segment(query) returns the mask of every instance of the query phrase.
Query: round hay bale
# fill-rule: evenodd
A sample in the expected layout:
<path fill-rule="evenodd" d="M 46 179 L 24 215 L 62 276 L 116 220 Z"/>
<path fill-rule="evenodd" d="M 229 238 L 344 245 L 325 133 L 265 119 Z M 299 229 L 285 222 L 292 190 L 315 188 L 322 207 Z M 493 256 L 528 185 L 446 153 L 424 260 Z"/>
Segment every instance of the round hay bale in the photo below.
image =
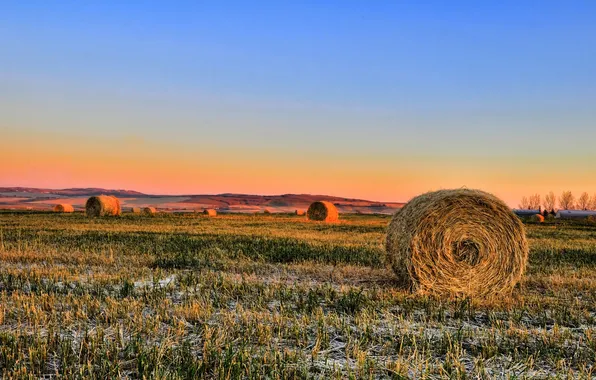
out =
<path fill-rule="evenodd" d="M 74 212 L 74 209 L 72 205 L 68 204 L 57 204 L 53 207 L 53 211 L 55 212 L 66 213 L 70 213 Z"/>
<path fill-rule="evenodd" d="M 143 214 L 146 215 L 150 216 L 155 215 L 157 211 L 155 207 L 144 207 L 142 211 Z"/>
<path fill-rule="evenodd" d="M 264 214 L 272 214 L 272 210 L 268 208 L 265 208 L 263 211 Z"/>
<path fill-rule="evenodd" d="M 135 214 L 141 214 L 142 210 L 140 207 L 132 207 L 131 210 L 132 213 Z"/>
<path fill-rule="evenodd" d="M 319 221 L 332 222 L 338 221 L 339 217 L 339 214 L 337 209 L 333 203 L 326 201 L 317 201 L 312 203 L 309 207 L 307 212 L 307 216 L 309 220 Z"/>
<path fill-rule="evenodd" d="M 86 213 L 88 217 L 115 216 L 121 215 L 121 210 L 120 201 L 114 196 L 102 195 L 97 196 L 93 196 L 88 199 L 86 203 Z"/>
<path fill-rule="evenodd" d="M 295 210 L 295 215 L 299 216 L 303 216 L 307 214 L 306 213 L 304 210 Z"/>
<path fill-rule="evenodd" d="M 541 214 L 537 214 L 533 215 L 529 218 L 531 222 L 543 223 L 545 221 L 545 217 Z"/>
<path fill-rule="evenodd" d="M 528 246 L 523 224 L 504 202 L 492 195 L 478 190 L 459 189 L 431 192 L 415 197 L 394 215 L 388 229 L 386 245 L 388 261 L 399 279 L 413 290 L 441 295 L 485 296 L 510 293 L 525 271 L 528 254 Z"/>
<path fill-rule="evenodd" d="M 204 215 L 211 217 L 215 217 L 217 215 L 217 211 L 214 209 L 205 209 L 203 212 Z"/>

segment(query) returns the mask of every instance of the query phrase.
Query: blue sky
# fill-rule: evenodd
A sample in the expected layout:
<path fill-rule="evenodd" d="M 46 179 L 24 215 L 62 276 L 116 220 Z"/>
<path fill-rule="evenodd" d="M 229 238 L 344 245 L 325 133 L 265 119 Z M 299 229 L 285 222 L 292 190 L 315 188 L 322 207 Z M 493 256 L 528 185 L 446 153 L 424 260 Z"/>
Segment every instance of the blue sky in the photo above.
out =
<path fill-rule="evenodd" d="M 421 160 L 464 160 L 517 158 L 520 166 L 525 158 L 554 151 L 570 164 L 581 163 L 587 158 L 596 158 L 592 148 L 596 133 L 593 110 L 596 94 L 596 5 L 593 1 L 315 2 L 140 2 L 123 4 L 119 2 L 13 2 L 0 6 L 0 130 L 7 138 L 17 133 L 52 133 L 80 140 L 102 137 L 163 143 L 166 151 L 198 143 L 214 147 L 241 149 L 251 147 L 272 158 L 317 154 L 332 160 L 351 152 L 372 166 L 395 160 L 397 174 L 406 159 L 411 167 Z M 449 174 L 463 185 L 476 183 L 463 172 Z M 446 183 L 437 178 L 436 188 Z M 583 170 L 580 175 L 594 174 Z"/>

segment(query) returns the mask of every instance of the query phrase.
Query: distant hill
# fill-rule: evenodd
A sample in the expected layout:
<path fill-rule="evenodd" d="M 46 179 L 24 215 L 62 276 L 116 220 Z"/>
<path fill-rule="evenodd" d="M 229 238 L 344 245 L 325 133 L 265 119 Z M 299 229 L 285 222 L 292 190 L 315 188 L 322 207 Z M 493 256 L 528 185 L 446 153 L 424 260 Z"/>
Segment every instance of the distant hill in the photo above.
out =
<path fill-rule="evenodd" d="M 7 209 L 25 209 L 46 210 L 51 209 L 56 203 L 66 203 L 71 204 L 77 209 L 83 209 L 86 199 L 91 196 L 103 194 L 116 196 L 120 198 L 124 209 L 136 206 L 152 206 L 164 211 L 194 211 L 206 208 L 215 208 L 222 212 L 261 212 L 266 209 L 275 212 L 292 212 L 298 209 L 306 210 L 311 203 L 318 200 L 325 200 L 334 203 L 342 213 L 376 213 L 391 214 L 403 206 L 403 203 L 393 202 L 378 202 L 366 200 L 323 195 L 301 194 L 266 195 L 231 194 L 199 195 L 152 195 L 130 190 L 118 190 L 98 188 L 83 188 L 53 189 L 18 187 L 0 187 L 0 208 Z"/>
<path fill-rule="evenodd" d="M 10 192 L 19 193 L 27 193 L 50 194 L 68 196 L 89 196 L 105 194 L 107 195 L 124 196 L 147 196 L 144 194 L 136 191 L 128 190 L 114 190 L 99 188 L 78 188 L 56 189 L 35 188 L 19 187 L 0 187 L 0 193 L 6 193 Z"/>

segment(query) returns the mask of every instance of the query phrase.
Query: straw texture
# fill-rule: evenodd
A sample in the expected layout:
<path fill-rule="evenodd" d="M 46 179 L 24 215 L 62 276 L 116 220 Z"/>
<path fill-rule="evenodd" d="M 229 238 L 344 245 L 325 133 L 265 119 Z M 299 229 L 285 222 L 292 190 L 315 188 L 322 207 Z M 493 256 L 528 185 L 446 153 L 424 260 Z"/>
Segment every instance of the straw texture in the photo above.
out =
<path fill-rule="evenodd" d="M 53 211 L 55 212 L 66 213 L 70 213 L 74 212 L 74 209 L 72 205 L 68 204 L 57 204 L 53 207 Z"/>
<path fill-rule="evenodd" d="M 145 207 L 142 209 L 142 213 L 145 215 L 155 215 L 157 211 L 155 207 Z"/>
<path fill-rule="evenodd" d="M 444 295 L 487 296 L 510 293 L 525 271 L 528 254 L 528 248 L 524 227 L 519 219 L 504 202 L 492 195 L 478 190 L 459 189 L 457 190 L 443 190 L 424 194 L 414 198 L 395 214 L 388 228 L 386 245 L 387 251 L 387 258 L 398 278 L 406 285 L 419 292 Z"/>
<path fill-rule="evenodd" d="M 309 207 L 307 211 L 307 216 L 309 220 L 331 222 L 336 222 L 339 218 L 339 214 L 337 209 L 333 203 L 326 201 L 318 201 L 312 203 Z"/>
<path fill-rule="evenodd" d="M 203 214 L 209 216 L 209 217 L 213 217 L 217 215 L 217 211 L 214 209 L 205 209 L 203 212 Z"/>
<path fill-rule="evenodd" d="M 86 213 L 88 217 L 115 216 L 121 215 L 121 210 L 120 201 L 114 196 L 102 195 L 97 196 L 93 196 L 88 199 L 86 203 Z"/>

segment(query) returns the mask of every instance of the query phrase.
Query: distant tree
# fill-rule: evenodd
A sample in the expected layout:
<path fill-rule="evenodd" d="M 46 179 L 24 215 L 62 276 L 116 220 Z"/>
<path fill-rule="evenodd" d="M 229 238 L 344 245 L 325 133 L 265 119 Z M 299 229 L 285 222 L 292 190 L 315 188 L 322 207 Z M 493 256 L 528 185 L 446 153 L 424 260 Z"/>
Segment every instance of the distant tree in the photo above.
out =
<path fill-rule="evenodd" d="M 577 204 L 577 208 L 579 208 L 581 210 L 587 210 L 590 206 L 590 198 L 588 193 L 587 192 L 583 192 L 579 198 Z"/>
<path fill-rule="evenodd" d="M 559 199 L 559 204 L 562 210 L 569 210 L 574 208 L 575 197 L 573 195 L 571 191 L 564 191 L 561 195 Z"/>
<path fill-rule="evenodd" d="M 529 209 L 533 210 L 537 210 L 540 208 L 541 202 L 541 198 L 540 194 L 533 194 L 535 195 L 531 195 L 528 200 L 529 205 Z"/>
<path fill-rule="evenodd" d="M 529 201 L 527 197 L 525 196 L 523 196 L 521 200 L 519 205 L 518 206 L 519 209 L 529 209 Z"/>
<path fill-rule="evenodd" d="M 555 195 L 553 191 L 551 191 L 545 196 L 544 201 L 544 208 L 549 212 L 555 209 L 556 207 L 557 200 Z"/>
<path fill-rule="evenodd" d="M 596 193 L 591 197 L 590 202 L 590 210 L 596 210 Z"/>

